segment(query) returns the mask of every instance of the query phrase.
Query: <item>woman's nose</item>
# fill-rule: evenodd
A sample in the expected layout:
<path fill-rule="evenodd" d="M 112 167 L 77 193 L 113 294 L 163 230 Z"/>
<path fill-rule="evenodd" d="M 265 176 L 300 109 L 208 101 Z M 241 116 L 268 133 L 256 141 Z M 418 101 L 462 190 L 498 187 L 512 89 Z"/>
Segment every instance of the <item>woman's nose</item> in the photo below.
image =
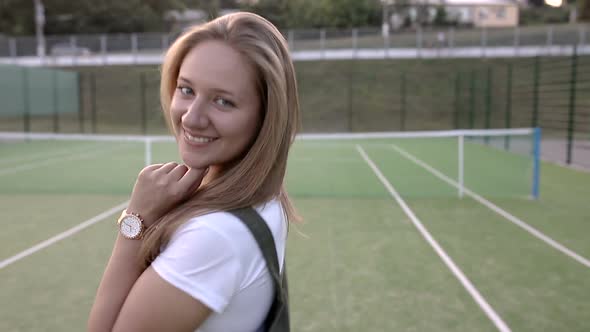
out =
<path fill-rule="evenodd" d="M 189 106 L 188 110 L 183 116 L 182 121 L 185 126 L 189 128 L 200 129 L 205 129 L 209 124 L 207 105 L 206 100 L 198 95 Z"/>

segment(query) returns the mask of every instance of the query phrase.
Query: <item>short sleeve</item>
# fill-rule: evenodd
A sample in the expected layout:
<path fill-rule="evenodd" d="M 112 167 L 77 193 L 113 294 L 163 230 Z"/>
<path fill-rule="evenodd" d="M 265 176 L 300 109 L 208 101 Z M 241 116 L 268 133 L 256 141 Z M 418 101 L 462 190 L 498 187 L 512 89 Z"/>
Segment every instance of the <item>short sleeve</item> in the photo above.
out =
<path fill-rule="evenodd" d="M 198 300 L 215 312 L 219 313 L 223 312 L 232 297 L 238 290 L 242 274 L 240 262 L 229 238 L 216 229 L 209 226 L 205 223 L 193 222 L 187 227 L 181 227 L 174 235 L 166 247 L 152 263 L 152 267 L 164 280 Z"/>

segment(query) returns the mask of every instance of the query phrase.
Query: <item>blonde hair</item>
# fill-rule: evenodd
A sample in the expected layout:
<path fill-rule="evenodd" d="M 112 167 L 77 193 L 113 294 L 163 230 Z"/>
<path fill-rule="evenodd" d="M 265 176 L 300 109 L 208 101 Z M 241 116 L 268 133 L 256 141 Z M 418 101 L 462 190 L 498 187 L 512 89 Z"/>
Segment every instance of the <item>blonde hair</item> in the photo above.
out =
<path fill-rule="evenodd" d="M 146 232 L 141 248 L 140 257 L 143 267 L 147 267 L 160 252 L 160 248 L 167 244 L 174 231 L 192 217 L 216 211 L 222 211 L 261 204 L 277 196 L 284 209 L 287 219 L 291 222 L 299 219 L 284 188 L 284 180 L 289 149 L 300 126 L 299 109 L 295 72 L 285 39 L 273 24 L 262 17 L 252 13 L 241 12 L 224 16 L 202 25 L 193 27 L 175 41 L 166 53 L 162 67 L 160 94 L 162 109 L 169 128 L 174 132 L 170 117 L 170 107 L 181 65 L 183 60 L 190 50 L 203 41 L 214 40 L 223 41 L 240 53 L 255 69 L 258 91 L 261 102 L 262 120 L 258 134 L 253 143 L 242 159 L 235 163 L 220 176 L 201 186 L 191 198 L 168 213 Z"/>

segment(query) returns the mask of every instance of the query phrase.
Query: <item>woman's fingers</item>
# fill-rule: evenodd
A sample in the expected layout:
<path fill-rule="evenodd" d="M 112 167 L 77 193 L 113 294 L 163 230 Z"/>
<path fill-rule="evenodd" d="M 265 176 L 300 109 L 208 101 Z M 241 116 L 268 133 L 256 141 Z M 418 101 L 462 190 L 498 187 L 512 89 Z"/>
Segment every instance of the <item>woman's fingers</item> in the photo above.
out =
<path fill-rule="evenodd" d="M 165 164 L 158 169 L 157 168 L 156 172 L 165 174 L 169 173 L 178 166 L 178 163 L 174 162 L 170 162 Z"/>
<path fill-rule="evenodd" d="M 168 172 L 168 176 L 169 176 L 174 180 L 179 181 L 185 174 L 190 169 L 186 166 L 181 164 L 179 165 L 178 165 L 170 171 Z"/>
<path fill-rule="evenodd" d="M 185 190 L 188 191 L 192 189 L 197 189 L 204 177 L 207 173 L 209 169 L 202 169 L 188 168 L 188 170 L 180 180 L 178 181 L 180 186 Z"/>

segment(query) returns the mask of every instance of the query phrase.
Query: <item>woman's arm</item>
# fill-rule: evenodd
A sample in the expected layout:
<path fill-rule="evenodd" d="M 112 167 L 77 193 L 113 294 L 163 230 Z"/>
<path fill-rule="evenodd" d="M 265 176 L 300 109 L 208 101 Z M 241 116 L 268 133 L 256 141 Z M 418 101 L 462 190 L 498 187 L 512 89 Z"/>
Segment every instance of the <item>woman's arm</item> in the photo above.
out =
<path fill-rule="evenodd" d="M 164 281 L 151 267 L 142 272 L 136 266 L 136 257 L 139 247 L 139 241 L 129 240 L 119 236 L 97 293 L 96 299 L 89 318 L 88 327 L 88 332 L 127 331 L 125 332 L 143 331 L 195 331 L 210 314 L 211 310 L 199 301 Z"/>
<path fill-rule="evenodd" d="M 94 304 L 91 310 L 88 322 L 88 332 L 98 332 L 111 331 L 116 321 L 120 311 L 132 287 L 143 272 L 137 263 L 137 255 L 142 241 L 124 239 L 121 235 L 118 235 L 111 257 L 104 272 L 103 277 L 97 292 Z"/>
<path fill-rule="evenodd" d="M 141 298 L 142 292 L 158 294 L 160 290 L 154 282 L 143 283 L 141 288 L 136 285 L 143 273 L 137 263 L 141 240 L 130 240 L 119 235 L 115 243 L 114 249 L 98 289 L 94 305 L 91 310 L 88 322 L 88 330 L 94 332 L 112 331 L 115 326 L 122 318 L 125 322 L 128 317 L 121 317 L 121 310 L 125 309 L 129 297 Z M 150 227 L 152 223 L 193 192 L 199 185 L 206 172 L 202 170 L 190 169 L 185 166 L 174 163 L 167 163 L 147 166 L 140 172 L 132 193 L 128 211 L 138 213 L 144 218 L 146 227 Z"/>

